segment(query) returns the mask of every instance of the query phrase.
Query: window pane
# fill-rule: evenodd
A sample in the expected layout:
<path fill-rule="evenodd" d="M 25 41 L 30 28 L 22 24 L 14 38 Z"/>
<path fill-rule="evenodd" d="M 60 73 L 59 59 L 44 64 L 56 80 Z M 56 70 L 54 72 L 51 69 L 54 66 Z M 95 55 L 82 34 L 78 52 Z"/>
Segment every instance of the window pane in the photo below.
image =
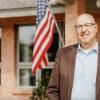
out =
<path fill-rule="evenodd" d="M 18 30 L 19 34 L 19 61 L 22 62 L 31 62 L 32 60 L 33 45 L 34 38 L 35 26 L 30 26 L 32 25 L 28 26 L 20 26 Z"/>
<path fill-rule="evenodd" d="M 36 84 L 36 76 L 34 76 L 36 75 L 32 76 L 31 71 L 31 69 L 20 69 L 19 72 L 19 78 L 20 76 L 19 80 L 19 84 L 22 86 L 35 86 Z"/>
<path fill-rule="evenodd" d="M 51 63 L 52 62 L 55 60 L 55 56 L 57 51 L 59 47 L 59 40 L 58 33 L 55 33 L 53 39 L 52 45 L 50 47 L 48 51 L 48 59 Z"/>
<path fill-rule="evenodd" d="M 60 39 L 59 36 L 57 29 L 56 28 L 53 38 L 53 42 L 51 46 L 48 51 L 48 58 L 49 62 L 54 62 L 55 58 L 58 48 L 62 47 L 62 44 Z M 64 37 L 65 33 L 65 27 L 64 22 L 59 22 L 58 24 L 62 37 L 64 42 L 64 38 L 65 36 Z"/>

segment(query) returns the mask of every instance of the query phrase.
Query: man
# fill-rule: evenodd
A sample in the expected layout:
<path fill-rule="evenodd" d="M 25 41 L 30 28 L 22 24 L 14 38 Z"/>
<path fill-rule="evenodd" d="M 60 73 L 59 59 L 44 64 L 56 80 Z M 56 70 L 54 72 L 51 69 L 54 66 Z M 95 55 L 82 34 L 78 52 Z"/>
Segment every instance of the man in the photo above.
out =
<path fill-rule="evenodd" d="M 100 100 L 100 60 L 99 62 L 100 56 L 100 45 L 97 40 L 96 38 L 96 34 L 98 29 L 98 27 L 96 23 L 94 17 L 89 14 L 83 13 L 85 14 L 81 14 L 77 19 L 75 27 L 76 33 L 79 40 L 79 43 L 76 45 L 63 48 L 59 50 L 58 50 L 54 66 L 51 76 L 49 84 L 47 90 L 47 96 L 48 100 Z"/>

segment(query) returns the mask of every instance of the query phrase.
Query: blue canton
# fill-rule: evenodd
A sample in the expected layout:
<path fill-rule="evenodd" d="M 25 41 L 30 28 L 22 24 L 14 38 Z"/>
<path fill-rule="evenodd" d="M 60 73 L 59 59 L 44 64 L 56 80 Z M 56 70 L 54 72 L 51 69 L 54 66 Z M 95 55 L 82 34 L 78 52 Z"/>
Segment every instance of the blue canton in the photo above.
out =
<path fill-rule="evenodd" d="M 38 0 L 37 5 L 38 6 L 37 10 L 38 8 L 37 12 L 36 25 L 38 26 L 44 16 L 46 12 L 47 5 L 45 0 Z"/>

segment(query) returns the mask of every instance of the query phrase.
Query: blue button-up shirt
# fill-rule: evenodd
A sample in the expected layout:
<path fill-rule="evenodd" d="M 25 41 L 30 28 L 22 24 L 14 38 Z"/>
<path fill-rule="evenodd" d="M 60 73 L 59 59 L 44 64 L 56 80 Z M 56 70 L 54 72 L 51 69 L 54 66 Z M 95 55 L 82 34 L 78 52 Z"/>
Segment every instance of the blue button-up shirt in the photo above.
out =
<path fill-rule="evenodd" d="M 78 47 L 76 59 L 75 69 L 74 76 L 73 86 L 72 91 L 71 100 L 96 100 L 96 80 L 97 70 L 98 54 L 98 43 L 97 42 L 95 46 L 94 47 L 94 48 L 87 50 L 82 49 L 79 44 Z"/>

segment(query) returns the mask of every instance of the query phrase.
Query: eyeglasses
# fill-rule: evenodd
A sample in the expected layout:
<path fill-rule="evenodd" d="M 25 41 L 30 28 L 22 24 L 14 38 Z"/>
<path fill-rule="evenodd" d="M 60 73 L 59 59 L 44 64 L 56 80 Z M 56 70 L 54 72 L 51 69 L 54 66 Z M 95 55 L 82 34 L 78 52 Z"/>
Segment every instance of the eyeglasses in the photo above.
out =
<path fill-rule="evenodd" d="M 79 30 L 82 29 L 83 26 L 88 29 L 89 28 L 90 28 L 94 25 L 96 24 L 94 23 L 87 23 L 83 25 L 79 24 L 81 25 L 75 25 L 75 28 Z"/>

